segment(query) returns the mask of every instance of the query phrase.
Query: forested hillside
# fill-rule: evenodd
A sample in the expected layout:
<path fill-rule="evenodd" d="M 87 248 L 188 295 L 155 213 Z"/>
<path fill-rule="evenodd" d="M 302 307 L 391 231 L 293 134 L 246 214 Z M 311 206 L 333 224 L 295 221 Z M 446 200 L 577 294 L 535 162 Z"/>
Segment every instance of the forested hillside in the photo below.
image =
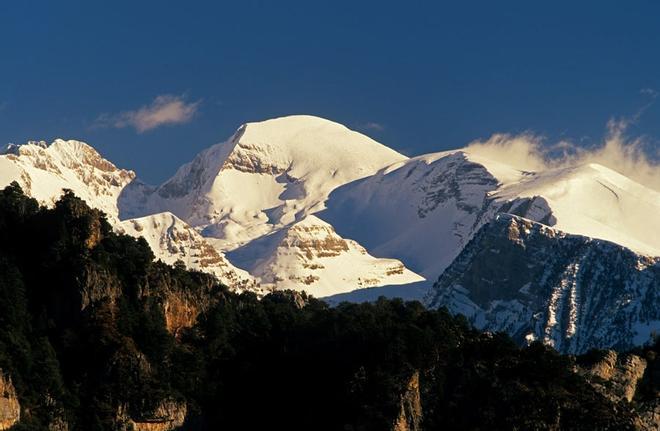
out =
<path fill-rule="evenodd" d="M 419 303 L 382 299 L 372 304 L 344 304 L 334 307 L 300 293 L 281 291 L 258 299 L 253 293 L 235 294 L 208 275 L 155 261 L 146 241 L 114 233 L 100 211 L 92 209 L 68 191 L 51 210 L 40 206 L 14 183 L 0 192 L 0 386 L 0 430 L 6 425 L 18 430 L 170 430 L 260 429 L 375 430 L 498 429 L 650 429 L 660 390 L 658 344 L 614 359 L 608 373 L 600 371 L 608 352 L 593 352 L 583 357 L 563 356 L 538 343 L 519 349 L 507 335 L 478 333 L 463 318 L 451 316 L 446 310 L 427 310 Z M 640 378 L 627 383 L 617 376 L 629 368 Z"/>

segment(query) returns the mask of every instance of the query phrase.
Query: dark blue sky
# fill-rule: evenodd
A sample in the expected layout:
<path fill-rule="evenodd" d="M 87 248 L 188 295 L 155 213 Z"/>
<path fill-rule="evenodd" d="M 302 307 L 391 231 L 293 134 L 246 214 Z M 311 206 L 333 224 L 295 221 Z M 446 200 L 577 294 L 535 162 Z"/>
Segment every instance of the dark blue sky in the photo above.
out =
<path fill-rule="evenodd" d="M 652 1 L 531 2 L 505 1 L 422 2 L 312 1 L 152 2 L 135 1 L 32 1 L 0 3 L 0 143 L 63 137 L 88 141 L 119 166 L 135 169 L 146 181 L 156 183 L 170 176 L 178 165 L 192 158 L 198 151 L 228 137 L 243 122 L 303 112 L 329 118 L 365 132 L 385 144 L 411 155 L 457 147 L 496 132 L 534 131 L 551 139 L 568 138 L 588 145 L 599 141 L 611 116 L 631 116 L 650 99 L 641 89 L 660 90 L 660 3 Z M 186 103 L 198 102 L 195 115 L 185 124 L 167 125 L 139 133 L 132 127 L 115 128 L 121 113 L 151 104 L 158 95 L 181 96 Z M 660 138 L 660 108 L 653 105 L 631 132 Z M 100 128 L 98 119 L 103 113 L 112 120 Z M 383 127 L 366 127 L 373 122 Z"/>

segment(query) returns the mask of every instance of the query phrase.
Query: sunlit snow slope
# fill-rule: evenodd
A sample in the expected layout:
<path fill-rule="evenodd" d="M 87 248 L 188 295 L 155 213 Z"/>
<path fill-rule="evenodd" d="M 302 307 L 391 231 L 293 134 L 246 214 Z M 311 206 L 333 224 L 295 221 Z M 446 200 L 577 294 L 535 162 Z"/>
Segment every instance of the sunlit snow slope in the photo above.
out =
<path fill-rule="evenodd" d="M 204 230 L 204 235 L 220 239 L 215 244 L 225 250 L 230 250 L 272 231 L 301 219 L 307 214 L 321 209 L 327 196 L 335 187 L 372 174 L 384 166 L 406 158 L 402 155 L 344 126 L 321 118 L 308 116 L 292 116 L 243 125 L 233 137 L 202 152 L 191 162 L 182 166 L 173 177 L 143 199 L 127 203 L 127 215 L 133 216 L 169 210 L 190 224 Z"/>
<path fill-rule="evenodd" d="M 173 177 L 160 186 L 152 188 L 136 182 L 123 193 L 120 205 L 123 216 L 131 217 L 169 211 L 196 228 L 218 251 L 236 251 L 229 256 L 237 265 L 248 270 L 264 288 L 307 290 L 318 297 L 366 287 L 408 283 L 422 279 L 394 259 L 378 259 L 371 256 L 357 242 L 340 238 L 329 225 L 309 215 L 322 209 L 329 193 L 336 187 L 367 176 L 394 162 L 406 160 L 404 156 L 344 126 L 321 118 L 308 116 L 291 116 L 262 122 L 245 124 L 227 141 L 208 148 L 178 170 Z M 322 241 L 342 243 L 346 250 L 324 251 Z"/>
<path fill-rule="evenodd" d="M 264 287 L 272 286 L 278 289 L 305 290 L 319 296 L 326 296 L 375 286 L 407 284 L 423 280 L 423 278 L 407 269 L 401 262 L 395 259 L 375 258 L 356 242 L 337 235 L 331 226 L 311 214 L 304 219 L 283 229 L 254 241 L 228 254 L 234 261 L 248 269 L 253 275 L 259 279 Z"/>
<path fill-rule="evenodd" d="M 612 170 L 598 164 L 588 164 L 569 168 L 556 169 L 526 176 L 523 181 L 506 184 L 492 195 L 499 201 L 510 201 L 524 197 L 542 196 L 553 215 L 551 225 L 563 231 L 611 241 L 641 253 L 660 257 L 660 193 L 635 182 Z"/>
<path fill-rule="evenodd" d="M 230 286 L 241 290 L 258 288 L 255 281 L 247 272 L 235 267 L 203 237 L 191 227 L 171 213 L 160 213 L 124 221 L 115 226 L 115 231 L 136 237 L 144 237 L 157 258 L 169 264 L 173 264 L 177 261 L 181 261 L 188 267 L 211 273 Z"/>
<path fill-rule="evenodd" d="M 24 145 L 9 145 L 0 155 L 0 187 L 4 187 L 13 181 L 17 181 L 26 193 L 46 205 L 52 204 L 62 195 L 62 189 L 71 189 L 75 194 L 95 207 L 104 211 L 111 221 L 118 220 L 119 214 L 117 200 L 124 187 L 134 179 L 135 175 L 132 171 L 120 169 L 102 157 L 90 146 L 83 142 L 72 140 L 67 141 L 59 139 L 50 144 L 34 141 Z"/>
<path fill-rule="evenodd" d="M 327 203 L 327 209 L 318 215 L 333 225 L 339 234 L 356 239 L 374 255 L 401 259 L 409 268 L 428 278 L 435 278 L 451 263 L 477 231 L 499 213 L 513 213 L 567 232 L 611 241 L 646 255 L 660 256 L 660 194 L 605 167 L 593 164 L 536 173 L 520 171 L 501 163 L 492 161 L 465 151 L 455 151 L 417 157 L 391 165 L 372 176 L 345 185 L 335 190 Z"/>

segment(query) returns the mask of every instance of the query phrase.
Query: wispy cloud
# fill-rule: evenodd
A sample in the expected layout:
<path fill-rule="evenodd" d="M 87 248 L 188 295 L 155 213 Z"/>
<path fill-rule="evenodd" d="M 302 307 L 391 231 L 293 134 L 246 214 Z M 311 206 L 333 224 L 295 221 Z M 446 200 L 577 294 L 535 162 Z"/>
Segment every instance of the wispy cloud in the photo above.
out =
<path fill-rule="evenodd" d="M 382 131 L 386 128 L 383 124 L 376 122 L 368 122 L 357 125 L 359 126 L 356 127 L 361 130 L 368 131 Z"/>
<path fill-rule="evenodd" d="M 142 133 L 164 125 L 181 124 L 187 123 L 194 117 L 198 110 L 201 101 L 197 101 L 188 103 L 183 96 L 167 95 L 159 95 L 148 105 L 143 106 L 136 110 L 125 111 L 114 114 L 101 114 L 94 123 L 93 127 L 109 127 L 120 128 L 133 127 L 138 133 Z"/>
<path fill-rule="evenodd" d="M 657 91 L 651 88 L 642 88 L 639 93 L 645 96 L 648 96 L 654 99 L 657 97 L 658 93 Z"/>
<path fill-rule="evenodd" d="M 467 150 L 508 164 L 518 169 L 530 171 L 540 171 L 557 168 L 576 166 L 589 163 L 601 164 L 655 190 L 660 191 L 660 150 L 653 151 L 658 142 L 651 142 L 643 137 L 630 137 L 629 128 L 637 124 L 643 115 L 655 102 L 658 92 L 651 88 L 643 88 L 638 92 L 650 100 L 629 117 L 611 118 L 607 124 L 607 131 L 602 141 L 594 147 L 589 148 L 564 140 L 551 145 L 546 142 L 544 137 L 530 133 L 517 135 L 495 134 L 485 141 L 475 141 L 468 145 Z"/>
<path fill-rule="evenodd" d="M 660 191 L 660 165 L 652 154 L 649 158 L 649 145 L 643 138 L 631 138 L 626 133 L 629 126 L 637 120 L 638 114 L 631 119 L 611 119 L 607 125 L 607 132 L 601 144 L 592 148 L 586 148 L 567 141 L 561 141 L 553 145 L 546 143 L 543 137 L 529 133 L 518 135 L 496 134 L 485 141 L 476 141 L 467 146 L 468 151 L 508 164 L 518 169 L 529 171 L 541 171 L 549 169 L 568 167 L 591 163 L 601 164 L 653 189 Z"/>

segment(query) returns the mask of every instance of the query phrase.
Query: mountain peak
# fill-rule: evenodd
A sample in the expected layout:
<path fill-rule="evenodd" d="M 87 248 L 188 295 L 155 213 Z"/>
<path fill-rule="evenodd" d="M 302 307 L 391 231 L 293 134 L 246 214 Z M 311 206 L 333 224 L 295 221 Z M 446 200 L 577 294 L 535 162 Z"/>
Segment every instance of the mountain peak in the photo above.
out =
<path fill-rule="evenodd" d="M 258 122 L 245 123 L 225 145 L 232 146 L 223 168 L 252 172 L 282 173 L 286 171 L 295 178 L 299 178 L 308 170 L 310 163 L 318 168 L 324 168 L 339 171 L 343 166 L 354 165 L 358 162 L 366 164 L 365 169 L 374 164 L 380 166 L 398 160 L 404 160 L 406 157 L 362 134 L 352 130 L 343 125 L 323 118 L 305 115 L 295 115 Z"/>
<path fill-rule="evenodd" d="M 0 155 L 12 154 L 15 155 L 20 155 L 21 148 L 28 146 L 36 146 L 42 148 L 46 148 L 50 145 L 45 141 L 39 141 L 31 140 L 21 144 L 10 143 L 6 144 L 4 148 L 0 151 Z"/>
<path fill-rule="evenodd" d="M 117 199 L 123 188 L 135 178 L 135 173 L 129 170 L 120 169 L 104 158 L 91 146 L 81 141 L 58 139 L 49 144 L 44 141 L 32 141 L 19 145 L 10 144 L 0 156 L 0 185 L 5 185 L 17 180 L 26 192 L 44 204 L 49 205 L 59 199 L 63 189 L 71 189 L 84 200 L 102 210 L 111 218 L 118 217 Z"/>
<path fill-rule="evenodd" d="M 312 131 L 317 134 L 319 130 L 325 129 L 325 133 L 335 131 L 344 132 L 352 132 L 347 127 L 339 123 L 320 117 L 309 115 L 291 115 L 287 116 L 279 117 L 264 120 L 244 123 L 239 129 L 247 133 L 249 140 L 263 140 L 264 138 L 270 141 L 278 141 L 287 144 L 291 144 L 301 132 Z"/>
<path fill-rule="evenodd" d="M 7 155 L 33 157 L 46 157 L 55 158 L 67 165 L 75 167 L 81 164 L 91 165 L 103 171 L 110 172 L 117 170 L 116 166 L 100 155 L 97 150 L 85 142 L 76 140 L 67 140 L 58 138 L 49 143 L 43 140 L 30 140 L 22 144 L 7 144 L 4 149 L 0 151 L 0 155 Z"/>
<path fill-rule="evenodd" d="M 289 224 L 322 207 L 329 193 L 338 186 L 373 174 L 380 169 L 398 161 L 407 160 L 405 156 L 371 139 L 340 124 L 313 116 L 298 115 L 244 124 L 231 138 L 200 153 L 191 162 L 184 165 L 148 199 L 147 210 L 155 208 L 167 208 L 196 227 L 204 229 L 206 234 L 223 239 L 230 249 L 275 229 Z"/>

